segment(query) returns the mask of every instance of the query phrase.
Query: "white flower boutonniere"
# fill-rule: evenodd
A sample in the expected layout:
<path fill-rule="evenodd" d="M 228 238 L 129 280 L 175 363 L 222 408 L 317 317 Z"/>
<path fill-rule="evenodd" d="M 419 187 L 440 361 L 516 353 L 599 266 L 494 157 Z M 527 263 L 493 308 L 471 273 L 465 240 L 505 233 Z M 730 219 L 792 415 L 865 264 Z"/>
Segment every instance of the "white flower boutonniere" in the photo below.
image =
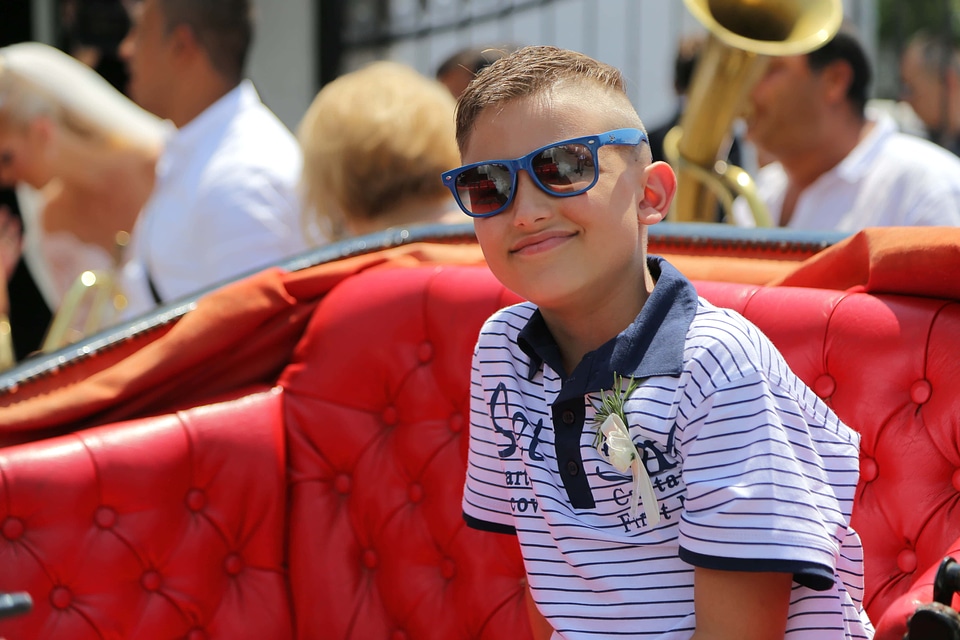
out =
<path fill-rule="evenodd" d="M 594 445 L 600 455 L 621 473 L 631 472 L 633 483 L 630 518 L 637 519 L 638 503 L 642 497 L 647 523 L 651 526 L 657 525 L 660 520 L 659 506 L 649 476 L 638 452 L 629 435 L 624 408 L 625 401 L 639 387 L 639 383 L 631 376 L 625 391 L 623 387 L 623 377 L 614 374 L 614 389 L 607 393 L 601 392 L 601 406 L 595 406 L 596 412 L 593 423 L 597 425 Z"/>

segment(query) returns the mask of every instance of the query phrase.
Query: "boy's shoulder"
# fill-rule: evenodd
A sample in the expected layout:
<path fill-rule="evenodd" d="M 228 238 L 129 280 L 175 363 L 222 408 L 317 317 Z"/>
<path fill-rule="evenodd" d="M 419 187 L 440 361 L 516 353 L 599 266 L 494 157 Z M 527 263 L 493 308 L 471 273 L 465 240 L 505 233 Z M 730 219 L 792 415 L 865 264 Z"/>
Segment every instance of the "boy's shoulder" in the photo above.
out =
<path fill-rule="evenodd" d="M 532 317 L 537 310 L 537 306 L 530 302 L 524 301 L 501 308 L 494 312 L 484 323 L 480 332 L 481 339 L 485 336 L 505 336 L 515 338 Z"/>
<path fill-rule="evenodd" d="M 688 331 L 685 343 L 685 369 L 707 373 L 718 382 L 730 383 L 756 373 L 761 373 L 776 380 L 791 377 L 788 366 L 776 346 L 756 325 L 736 311 L 716 306 L 700 297 L 697 311 Z"/>

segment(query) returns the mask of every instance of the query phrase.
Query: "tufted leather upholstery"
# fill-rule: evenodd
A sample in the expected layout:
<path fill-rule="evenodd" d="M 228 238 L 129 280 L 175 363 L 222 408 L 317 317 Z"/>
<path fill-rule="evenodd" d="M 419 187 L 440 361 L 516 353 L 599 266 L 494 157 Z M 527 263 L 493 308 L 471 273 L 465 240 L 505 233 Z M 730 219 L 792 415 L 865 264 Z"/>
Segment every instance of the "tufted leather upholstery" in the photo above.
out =
<path fill-rule="evenodd" d="M 478 327 L 493 310 L 514 300 L 483 267 L 435 266 L 364 271 L 342 281 L 320 301 L 276 386 L 207 407 L 118 424 L 0 450 L 0 591 L 29 590 L 38 604 L 33 614 L 0 622 L 0 634 L 10 638 L 278 638 L 387 639 L 528 638 L 522 565 L 512 537 L 476 533 L 461 524 L 459 498 L 465 465 L 468 365 Z M 960 305 L 942 299 L 701 281 L 696 286 L 709 300 L 741 311 L 770 335 L 799 375 L 862 435 L 862 476 L 854 518 L 866 549 L 867 607 L 883 638 L 898 638 L 917 597 L 929 602 L 933 573 L 943 554 L 960 549 L 958 414 L 953 398 L 960 383 Z"/>
<path fill-rule="evenodd" d="M 0 631 L 8 640 L 122 638 L 290 638 L 290 605 L 283 564 L 285 517 L 284 505 L 285 471 L 280 392 L 262 391 L 226 404 L 201 407 L 171 415 L 96 428 L 37 444 L 10 447 L 0 452 L 0 568 L 0 591 L 30 591 L 35 607 L 30 614 L 3 621 Z"/>

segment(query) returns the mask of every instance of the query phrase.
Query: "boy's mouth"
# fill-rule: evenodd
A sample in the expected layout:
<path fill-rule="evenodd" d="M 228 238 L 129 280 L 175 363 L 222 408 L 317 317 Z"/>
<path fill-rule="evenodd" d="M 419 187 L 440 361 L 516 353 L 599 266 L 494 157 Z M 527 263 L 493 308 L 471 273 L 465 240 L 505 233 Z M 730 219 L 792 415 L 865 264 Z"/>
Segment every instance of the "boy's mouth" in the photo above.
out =
<path fill-rule="evenodd" d="M 564 242 L 575 234 L 571 232 L 558 230 L 546 231 L 526 236 L 521 238 L 510 247 L 509 252 L 512 254 L 528 255 L 542 252 L 553 248 Z"/>

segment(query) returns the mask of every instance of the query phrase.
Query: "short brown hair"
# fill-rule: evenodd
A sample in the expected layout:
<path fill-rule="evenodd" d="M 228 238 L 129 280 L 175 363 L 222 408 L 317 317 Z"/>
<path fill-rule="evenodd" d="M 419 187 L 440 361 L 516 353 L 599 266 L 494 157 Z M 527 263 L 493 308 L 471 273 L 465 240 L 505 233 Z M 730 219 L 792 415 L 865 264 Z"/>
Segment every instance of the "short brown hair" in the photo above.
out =
<path fill-rule="evenodd" d="M 614 95 L 622 96 L 625 109 L 622 115 L 628 120 L 618 126 L 642 126 L 626 94 L 625 82 L 620 70 L 580 53 L 551 46 L 527 46 L 501 58 L 482 70 L 461 97 L 457 105 L 456 122 L 457 142 L 462 152 L 480 113 L 491 107 L 501 105 L 516 99 L 538 95 L 568 81 L 592 83 Z"/>
<path fill-rule="evenodd" d="M 238 82 L 242 79 L 248 53 L 252 43 L 254 27 L 253 8 L 250 0 L 159 0 L 165 20 L 166 31 L 170 32 L 178 26 L 185 25 L 192 31 L 218 73 L 228 80 Z"/>

